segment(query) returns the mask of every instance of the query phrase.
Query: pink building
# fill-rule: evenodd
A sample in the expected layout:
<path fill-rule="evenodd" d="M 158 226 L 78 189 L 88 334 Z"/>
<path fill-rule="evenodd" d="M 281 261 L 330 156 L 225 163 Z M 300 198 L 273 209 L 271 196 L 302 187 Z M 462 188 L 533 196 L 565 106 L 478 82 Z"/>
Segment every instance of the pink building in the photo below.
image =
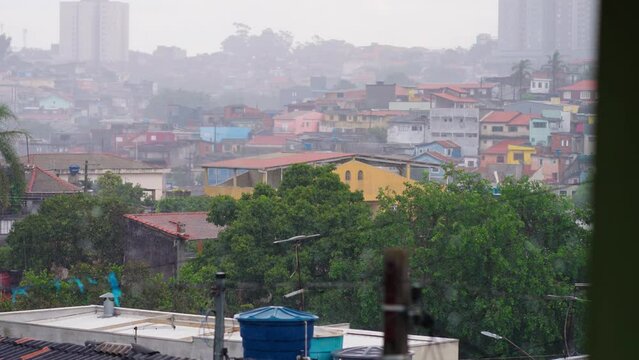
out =
<path fill-rule="evenodd" d="M 319 131 L 319 123 L 323 118 L 323 114 L 315 111 L 296 111 L 292 112 L 289 112 L 277 115 L 273 118 L 274 124 L 273 132 L 276 134 L 297 134 L 317 132 Z"/>

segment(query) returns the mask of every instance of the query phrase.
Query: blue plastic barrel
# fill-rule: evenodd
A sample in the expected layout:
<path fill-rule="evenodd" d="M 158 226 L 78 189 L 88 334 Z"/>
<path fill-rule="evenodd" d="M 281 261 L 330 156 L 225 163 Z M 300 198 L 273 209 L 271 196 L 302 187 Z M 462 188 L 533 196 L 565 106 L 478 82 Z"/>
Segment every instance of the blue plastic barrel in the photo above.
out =
<path fill-rule="evenodd" d="M 314 324 L 318 317 L 312 314 L 278 306 L 269 306 L 238 314 L 233 317 L 239 321 L 244 355 L 244 359 L 285 360 L 294 360 L 299 355 L 304 355 L 305 350 L 310 352 L 311 342 L 313 335 Z"/>

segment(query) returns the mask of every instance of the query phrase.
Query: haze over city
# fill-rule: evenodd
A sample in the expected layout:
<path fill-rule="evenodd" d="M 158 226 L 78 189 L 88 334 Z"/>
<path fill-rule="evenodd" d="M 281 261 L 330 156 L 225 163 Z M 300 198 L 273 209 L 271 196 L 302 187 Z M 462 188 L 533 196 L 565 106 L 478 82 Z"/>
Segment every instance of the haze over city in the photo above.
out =
<path fill-rule="evenodd" d="M 599 111 L 600 88 L 609 102 L 610 86 L 598 85 L 599 0 L 0 0 L 0 359 L 10 352 L 26 359 L 71 358 L 81 354 L 96 359 L 333 360 L 386 353 L 394 359 L 439 360 L 518 358 L 587 359 L 586 326 L 590 284 L 589 254 L 593 230 L 592 185 L 601 142 L 596 126 L 618 122 L 617 117 Z"/>
<path fill-rule="evenodd" d="M 482 33 L 497 34 L 497 0 L 456 0 L 452 1 L 422 0 L 404 0 L 400 1 L 380 0 L 331 0 L 321 1 L 299 0 L 276 0 L 272 1 L 254 0 L 224 1 L 194 0 L 126 0 L 130 8 L 130 49 L 151 53 L 158 45 L 177 46 L 187 50 L 189 56 L 201 53 L 210 53 L 220 50 L 220 42 L 234 31 L 233 23 L 244 23 L 258 33 L 266 28 L 291 32 L 297 42 L 311 41 L 315 34 L 325 39 L 339 39 L 358 45 L 376 43 L 408 47 L 444 48 L 467 47 L 473 43 L 477 34 Z M 4 31 L 14 39 L 14 46 L 23 47 L 22 30 L 27 29 L 27 46 L 48 49 L 52 43 L 59 43 L 59 0 L 0 0 L 0 24 L 4 24 Z"/>

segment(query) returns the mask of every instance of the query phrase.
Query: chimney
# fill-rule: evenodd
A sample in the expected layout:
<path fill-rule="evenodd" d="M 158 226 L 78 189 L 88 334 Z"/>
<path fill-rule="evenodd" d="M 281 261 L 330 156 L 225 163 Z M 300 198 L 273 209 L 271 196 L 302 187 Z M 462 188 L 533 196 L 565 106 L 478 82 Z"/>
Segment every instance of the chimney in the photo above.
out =
<path fill-rule="evenodd" d="M 103 313 L 102 317 L 105 318 L 112 317 L 115 315 L 114 304 L 113 299 L 114 301 L 114 295 L 110 292 L 100 295 L 100 299 L 104 299 L 103 304 Z"/>
<path fill-rule="evenodd" d="M 184 234 L 186 231 L 186 224 L 179 222 L 176 223 L 177 227 L 177 232 L 180 234 Z"/>

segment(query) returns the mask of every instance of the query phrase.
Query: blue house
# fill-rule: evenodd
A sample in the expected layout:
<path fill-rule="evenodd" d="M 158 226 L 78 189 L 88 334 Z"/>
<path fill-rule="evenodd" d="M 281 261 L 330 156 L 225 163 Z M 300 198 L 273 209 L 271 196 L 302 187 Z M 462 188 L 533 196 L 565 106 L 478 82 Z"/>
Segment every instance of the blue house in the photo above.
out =
<path fill-rule="evenodd" d="M 416 145 L 414 149 L 414 156 L 418 156 L 422 154 L 430 152 L 434 152 L 456 159 L 460 159 L 462 156 L 461 151 L 461 147 L 452 141 L 447 140 L 445 141 L 435 141 Z"/>
<path fill-rule="evenodd" d="M 224 140 L 248 140 L 250 137 L 251 129 L 242 127 L 200 127 L 200 139 L 211 142 L 220 142 Z"/>

